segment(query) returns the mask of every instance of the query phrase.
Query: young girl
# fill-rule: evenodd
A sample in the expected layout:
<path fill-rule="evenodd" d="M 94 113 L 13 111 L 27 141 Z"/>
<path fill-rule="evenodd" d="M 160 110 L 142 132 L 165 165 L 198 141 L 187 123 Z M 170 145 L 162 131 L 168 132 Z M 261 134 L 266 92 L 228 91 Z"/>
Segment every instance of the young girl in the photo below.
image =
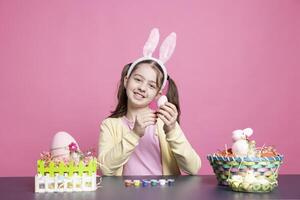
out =
<path fill-rule="evenodd" d="M 159 59 L 153 58 L 152 55 L 158 43 L 159 37 L 158 29 L 153 29 L 144 47 L 143 53 L 144 57 L 140 58 L 133 63 L 126 65 L 122 72 L 118 92 L 118 103 L 115 109 L 109 117 L 102 122 L 100 130 L 99 150 L 98 157 L 102 174 L 110 176 L 131 175 L 179 175 L 183 171 L 189 174 L 196 175 L 201 165 L 201 160 L 186 138 L 179 125 L 180 109 L 177 88 L 173 80 L 167 75 L 167 71 L 164 64 L 171 56 L 174 50 L 176 42 L 176 37 L 175 33 L 170 34 L 166 39 L 161 46 Z M 160 97 L 163 89 L 168 82 L 167 98 L 170 100 L 156 110 L 150 109 L 149 104 Z"/>

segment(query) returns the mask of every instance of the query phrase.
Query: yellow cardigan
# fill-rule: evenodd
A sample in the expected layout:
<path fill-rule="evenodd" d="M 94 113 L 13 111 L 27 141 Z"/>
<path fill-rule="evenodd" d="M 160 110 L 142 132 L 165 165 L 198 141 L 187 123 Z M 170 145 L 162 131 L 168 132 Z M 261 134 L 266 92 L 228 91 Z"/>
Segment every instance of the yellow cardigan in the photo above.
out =
<path fill-rule="evenodd" d="M 103 175 L 110 176 L 122 176 L 123 168 L 132 153 L 139 142 L 140 137 L 132 132 L 128 127 L 126 127 L 121 118 L 107 118 L 102 123 L 100 127 L 100 133 L 98 159 L 100 163 L 100 168 Z M 163 127 L 163 122 L 158 118 L 155 134 L 158 135 L 160 146 L 162 159 L 163 175 L 181 175 L 180 170 L 181 170 L 190 175 L 196 175 L 201 166 L 201 162 L 200 158 L 187 140 L 178 123 L 176 123 L 176 128 L 167 134 L 165 134 Z"/>

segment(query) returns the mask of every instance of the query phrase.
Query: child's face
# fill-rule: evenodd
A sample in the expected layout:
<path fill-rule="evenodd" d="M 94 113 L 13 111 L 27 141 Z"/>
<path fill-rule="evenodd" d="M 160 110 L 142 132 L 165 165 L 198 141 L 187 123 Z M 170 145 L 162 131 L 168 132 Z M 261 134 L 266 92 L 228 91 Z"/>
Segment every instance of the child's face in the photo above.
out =
<path fill-rule="evenodd" d="M 132 105 L 130 106 L 142 108 L 148 106 L 154 98 L 158 96 L 159 87 L 157 83 L 157 73 L 150 65 L 146 63 L 141 63 L 134 71 L 129 78 L 125 77 L 124 82 L 124 86 L 125 86 L 128 99 L 128 103 Z"/>

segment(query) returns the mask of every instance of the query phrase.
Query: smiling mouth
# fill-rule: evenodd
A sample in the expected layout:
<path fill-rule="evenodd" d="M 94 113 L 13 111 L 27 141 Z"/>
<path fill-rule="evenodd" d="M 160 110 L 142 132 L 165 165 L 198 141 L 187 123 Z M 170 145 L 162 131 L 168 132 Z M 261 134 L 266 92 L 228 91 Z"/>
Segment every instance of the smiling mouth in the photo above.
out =
<path fill-rule="evenodd" d="M 139 98 L 145 98 L 145 96 L 137 92 L 134 92 L 134 96 L 138 97 Z"/>

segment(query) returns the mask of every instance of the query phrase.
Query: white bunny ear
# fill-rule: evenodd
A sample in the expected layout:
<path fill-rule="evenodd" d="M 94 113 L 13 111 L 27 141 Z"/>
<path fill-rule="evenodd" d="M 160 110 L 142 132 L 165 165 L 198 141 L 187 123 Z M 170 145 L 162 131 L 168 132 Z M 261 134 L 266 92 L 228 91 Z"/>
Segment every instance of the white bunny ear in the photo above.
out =
<path fill-rule="evenodd" d="M 241 130 L 236 130 L 232 132 L 232 138 L 234 141 L 242 139 L 243 135 L 243 131 Z"/>
<path fill-rule="evenodd" d="M 248 137 L 249 137 L 253 134 L 253 130 L 251 128 L 247 128 L 243 130 L 244 134 Z"/>
<path fill-rule="evenodd" d="M 154 52 L 158 44 L 159 40 L 159 30 L 157 28 L 153 28 L 151 31 L 151 32 L 147 41 L 144 46 L 143 51 L 144 58 L 145 57 L 151 57 L 153 52 Z"/>
<path fill-rule="evenodd" d="M 165 39 L 160 48 L 159 59 L 162 63 L 166 63 L 169 59 L 173 53 L 176 46 L 176 33 L 173 32 Z"/>

